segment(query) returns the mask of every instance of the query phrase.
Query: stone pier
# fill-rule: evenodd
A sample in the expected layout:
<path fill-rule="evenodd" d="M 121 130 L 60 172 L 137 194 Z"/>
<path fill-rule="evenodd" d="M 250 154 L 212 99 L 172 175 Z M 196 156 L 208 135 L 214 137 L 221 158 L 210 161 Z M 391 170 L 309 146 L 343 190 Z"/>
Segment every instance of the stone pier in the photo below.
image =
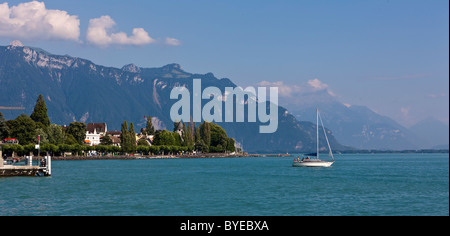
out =
<path fill-rule="evenodd" d="M 39 165 L 35 166 L 32 165 L 32 156 L 27 157 L 27 160 L 26 165 L 24 165 L 4 164 L 4 161 L 3 156 L 0 155 L 0 177 L 4 177 L 25 176 L 51 176 L 51 157 L 47 155 L 44 159 L 44 163 L 41 162 Z"/>
<path fill-rule="evenodd" d="M 19 166 L 5 165 L 2 167 L 0 167 L 0 177 L 4 177 L 23 176 L 36 176 L 40 168 L 37 166 Z"/>

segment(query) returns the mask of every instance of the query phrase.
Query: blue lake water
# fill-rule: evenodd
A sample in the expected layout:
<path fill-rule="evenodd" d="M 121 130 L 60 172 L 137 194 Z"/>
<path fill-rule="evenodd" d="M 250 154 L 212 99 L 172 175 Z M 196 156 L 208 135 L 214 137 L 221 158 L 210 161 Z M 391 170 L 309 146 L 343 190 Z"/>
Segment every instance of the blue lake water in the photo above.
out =
<path fill-rule="evenodd" d="M 178 159 L 148 160 L 119 160 L 53 161 L 52 177 L 28 177 L 0 178 L 0 215 L 242 215 L 246 216 L 267 215 L 449 215 L 449 154 L 346 154 L 336 156 L 336 163 L 330 168 L 291 168 L 292 158 L 276 157 L 252 158 Z"/>

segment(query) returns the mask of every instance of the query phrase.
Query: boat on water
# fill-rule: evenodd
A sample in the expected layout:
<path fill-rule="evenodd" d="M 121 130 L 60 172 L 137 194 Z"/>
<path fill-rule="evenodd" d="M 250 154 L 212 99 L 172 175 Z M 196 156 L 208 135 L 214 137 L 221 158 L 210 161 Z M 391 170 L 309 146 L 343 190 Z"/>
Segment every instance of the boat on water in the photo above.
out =
<path fill-rule="evenodd" d="M 326 133 L 323 123 L 323 122 L 320 116 L 319 111 L 317 108 L 316 110 L 316 153 L 314 153 L 306 154 L 301 160 L 300 157 L 294 160 L 294 161 L 292 165 L 294 167 L 330 167 L 334 162 L 335 161 L 332 152 Z M 321 123 L 324 134 L 327 144 L 329 151 L 329 156 L 331 157 L 332 161 L 328 161 L 320 160 L 319 157 L 319 117 Z"/>
<path fill-rule="evenodd" d="M 307 159 L 299 160 L 295 159 L 293 163 L 293 167 L 329 167 L 335 162 L 333 161 L 325 161 L 318 159 Z"/>

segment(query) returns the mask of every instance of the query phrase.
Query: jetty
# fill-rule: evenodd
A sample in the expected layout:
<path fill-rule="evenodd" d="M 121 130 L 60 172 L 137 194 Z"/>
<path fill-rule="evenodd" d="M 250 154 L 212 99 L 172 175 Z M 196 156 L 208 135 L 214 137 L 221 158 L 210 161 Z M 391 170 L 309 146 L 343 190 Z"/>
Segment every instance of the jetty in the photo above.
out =
<path fill-rule="evenodd" d="M 37 177 L 42 176 L 51 176 L 51 157 L 47 156 L 37 161 L 38 163 L 37 165 L 33 165 L 33 156 L 27 156 L 25 162 L 17 162 L 18 157 L 11 160 L 4 160 L 3 157 L 0 157 L 0 177 L 29 176 Z"/>
<path fill-rule="evenodd" d="M 2 152 L 2 146 L 6 144 L 0 142 L 0 177 L 4 177 L 27 176 L 51 176 L 51 156 L 46 156 L 42 159 L 37 159 L 37 164 L 33 166 L 33 156 L 27 156 L 24 163 L 19 158 L 15 158 L 8 160 L 4 160 Z"/>
<path fill-rule="evenodd" d="M 38 163 L 37 165 L 33 165 L 33 157 L 29 155 L 26 159 L 25 163 L 17 162 L 16 161 L 18 158 L 11 160 L 4 160 L 3 157 L 0 157 L 0 177 L 29 176 L 37 177 L 42 176 L 51 176 L 51 157 L 47 156 L 37 161 Z"/>

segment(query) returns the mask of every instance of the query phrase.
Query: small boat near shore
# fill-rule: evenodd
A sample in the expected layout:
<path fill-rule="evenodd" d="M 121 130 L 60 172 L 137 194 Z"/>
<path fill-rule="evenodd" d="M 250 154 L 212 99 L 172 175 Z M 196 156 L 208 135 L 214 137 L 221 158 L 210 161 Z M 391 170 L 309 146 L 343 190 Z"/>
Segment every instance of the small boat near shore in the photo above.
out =
<path fill-rule="evenodd" d="M 306 157 L 294 159 L 294 161 L 292 165 L 294 167 L 329 167 L 335 162 L 334 157 L 328 140 L 322 120 L 319 114 L 319 112 L 317 108 L 316 111 L 316 144 L 317 142 L 316 149 L 316 153 L 305 154 Z M 324 161 L 319 159 L 319 117 L 321 122 L 325 138 L 326 138 L 327 145 L 329 150 L 329 156 L 331 157 L 332 161 Z"/>

